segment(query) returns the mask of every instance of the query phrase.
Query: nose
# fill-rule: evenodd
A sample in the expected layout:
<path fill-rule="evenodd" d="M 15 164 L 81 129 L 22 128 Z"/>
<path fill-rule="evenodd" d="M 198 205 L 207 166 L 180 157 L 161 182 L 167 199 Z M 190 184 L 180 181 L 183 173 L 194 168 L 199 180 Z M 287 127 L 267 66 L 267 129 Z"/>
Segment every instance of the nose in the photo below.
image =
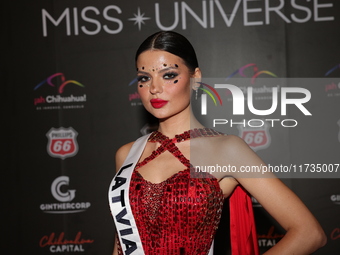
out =
<path fill-rule="evenodd" d="M 158 94 L 163 92 L 163 86 L 161 82 L 160 81 L 152 80 L 150 86 L 149 85 L 149 90 L 151 94 Z"/>

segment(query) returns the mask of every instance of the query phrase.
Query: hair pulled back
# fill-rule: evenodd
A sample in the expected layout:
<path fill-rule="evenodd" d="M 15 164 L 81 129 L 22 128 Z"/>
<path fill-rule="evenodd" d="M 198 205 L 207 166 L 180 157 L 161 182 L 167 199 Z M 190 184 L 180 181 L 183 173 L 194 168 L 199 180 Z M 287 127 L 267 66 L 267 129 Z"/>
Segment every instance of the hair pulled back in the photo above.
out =
<path fill-rule="evenodd" d="M 198 66 L 198 63 L 195 51 L 193 47 L 189 41 L 182 35 L 178 33 L 171 31 L 160 31 L 150 36 L 146 39 L 144 41 L 139 47 L 136 53 L 135 60 L 137 61 L 139 55 L 145 51 L 150 50 L 160 50 L 168 52 L 181 58 L 192 74 Z"/>

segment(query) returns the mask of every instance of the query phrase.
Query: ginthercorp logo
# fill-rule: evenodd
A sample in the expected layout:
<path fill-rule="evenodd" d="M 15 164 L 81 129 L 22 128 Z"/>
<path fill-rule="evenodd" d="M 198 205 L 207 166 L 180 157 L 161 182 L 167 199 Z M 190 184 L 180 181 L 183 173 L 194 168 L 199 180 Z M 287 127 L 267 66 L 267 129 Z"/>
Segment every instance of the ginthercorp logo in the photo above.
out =
<path fill-rule="evenodd" d="M 51 185 L 51 193 L 54 198 L 59 202 L 57 203 L 48 203 L 40 205 L 40 209 L 45 213 L 56 214 L 60 214 L 77 213 L 82 212 L 86 210 L 91 206 L 90 202 L 71 202 L 75 199 L 76 189 L 69 189 L 70 180 L 68 176 L 60 176 L 53 181 Z"/>
<path fill-rule="evenodd" d="M 74 88 L 84 88 L 85 86 L 81 83 L 75 80 L 67 80 L 63 73 L 56 73 L 51 75 L 45 79 L 35 86 L 33 90 L 40 94 L 34 98 L 34 105 L 36 108 L 36 110 L 42 110 L 65 109 L 80 109 L 84 108 L 84 104 L 87 100 L 87 95 L 81 92 L 81 90 Z"/>
<path fill-rule="evenodd" d="M 338 205 L 340 205 L 340 194 L 334 194 L 330 196 L 330 200 L 335 204 Z"/>
<path fill-rule="evenodd" d="M 77 139 L 76 139 L 78 134 L 72 127 L 66 128 L 61 127 L 59 128 L 52 128 L 48 131 L 46 135 L 48 139 L 47 151 L 50 156 L 53 157 L 64 159 L 68 157 L 72 157 L 76 155 L 78 151 L 78 146 Z"/>
<path fill-rule="evenodd" d="M 76 190 L 66 190 L 64 193 L 62 190 L 62 186 L 68 186 L 69 184 L 69 177 L 65 176 L 62 176 L 54 180 L 51 186 L 51 192 L 54 198 L 59 201 L 62 202 L 68 202 L 72 201 L 75 197 L 75 194 Z"/>
<path fill-rule="evenodd" d="M 77 253 L 86 251 L 86 246 L 93 243 L 95 241 L 92 239 L 85 239 L 81 236 L 83 235 L 81 231 L 78 231 L 77 234 L 73 235 L 73 237 L 69 238 L 67 238 L 65 233 L 61 231 L 60 235 L 53 232 L 51 234 L 43 236 L 40 240 L 38 245 L 42 248 L 48 247 L 50 252 L 53 253 L 60 253 L 65 254 L 71 252 L 75 252 Z"/>

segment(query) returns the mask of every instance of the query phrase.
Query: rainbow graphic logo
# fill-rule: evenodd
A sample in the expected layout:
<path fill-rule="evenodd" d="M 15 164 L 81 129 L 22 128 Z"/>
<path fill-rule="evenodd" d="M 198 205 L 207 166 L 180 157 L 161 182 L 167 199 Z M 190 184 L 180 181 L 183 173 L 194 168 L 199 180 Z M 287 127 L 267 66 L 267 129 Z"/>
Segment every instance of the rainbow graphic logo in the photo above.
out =
<path fill-rule="evenodd" d="M 251 77 L 251 84 L 254 84 L 257 77 L 263 74 L 266 74 L 273 77 L 277 78 L 277 75 L 267 70 L 262 70 L 260 71 L 255 63 L 250 63 L 241 67 L 235 71 L 224 80 L 227 80 L 233 77 L 238 74 L 242 77 L 248 77 L 248 76 L 244 74 L 245 69 L 252 67 L 253 69 L 253 74 Z"/>
<path fill-rule="evenodd" d="M 34 90 L 36 90 L 42 86 L 42 85 L 46 84 L 53 87 L 58 87 L 53 83 L 53 79 L 57 77 L 60 77 L 61 81 L 61 84 L 58 89 L 58 91 L 61 95 L 64 91 L 64 87 L 69 84 L 74 84 L 81 87 L 85 87 L 84 85 L 77 81 L 73 80 L 67 80 L 65 79 L 65 75 L 62 73 L 55 73 L 44 80 L 34 87 Z"/>
<path fill-rule="evenodd" d="M 340 72 L 340 64 L 337 64 L 326 72 L 325 74 L 325 78 L 327 78 L 327 82 L 324 86 L 324 88 L 325 92 L 328 97 L 333 97 L 333 98 L 337 97 L 337 99 L 340 95 L 340 83 L 338 78 L 336 77 L 340 77 L 338 75 Z"/>
<path fill-rule="evenodd" d="M 225 80 L 228 80 L 238 74 L 242 77 L 246 78 L 250 76 L 245 75 L 245 69 L 253 67 L 252 68 L 253 74 L 252 73 L 251 80 L 251 84 L 255 84 L 256 78 L 260 76 L 261 75 L 266 74 L 273 77 L 277 78 L 277 75 L 267 70 L 262 70 L 260 71 L 255 63 L 250 63 L 241 67 L 228 76 Z M 199 89 L 203 91 L 210 96 L 210 97 L 213 101 L 215 105 L 216 106 L 217 106 L 217 102 L 216 97 L 221 106 L 222 105 L 222 101 L 220 96 L 216 90 L 211 86 L 205 83 L 200 82 L 196 82 L 203 86 L 198 88 Z M 212 92 L 208 91 L 209 88 Z"/>
<path fill-rule="evenodd" d="M 340 69 L 340 64 L 338 64 L 332 68 L 325 73 L 325 76 L 328 76 L 335 71 L 335 70 Z"/>

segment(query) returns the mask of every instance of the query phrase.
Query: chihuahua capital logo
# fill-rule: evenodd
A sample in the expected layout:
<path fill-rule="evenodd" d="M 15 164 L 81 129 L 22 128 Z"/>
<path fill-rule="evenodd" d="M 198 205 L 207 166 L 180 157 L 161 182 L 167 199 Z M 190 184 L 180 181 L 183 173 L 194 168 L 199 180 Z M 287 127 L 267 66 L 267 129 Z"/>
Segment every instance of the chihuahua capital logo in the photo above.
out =
<path fill-rule="evenodd" d="M 74 88 L 77 87 L 84 88 L 85 86 L 81 83 L 75 80 L 66 80 L 64 73 L 56 73 L 51 75 L 41 82 L 35 86 L 33 90 L 39 93 L 43 93 L 46 95 L 41 95 L 34 98 L 34 105 L 36 108 L 36 110 L 50 110 L 57 109 L 55 110 L 66 109 L 79 109 L 84 108 L 84 104 L 87 100 L 86 94 L 79 94 L 79 90 Z M 76 86 L 69 86 L 74 85 Z M 45 94 L 49 93 L 48 95 Z"/>
<path fill-rule="evenodd" d="M 76 155 L 78 151 L 78 146 L 77 141 L 76 139 L 78 134 L 72 127 L 66 128 L 61 127 L 59 128 L 52 128 L 48 131 L 46 135 L 48 139 L 47 151 L 50 156 L 53 157 L 64 159 L 68 157 L 71 157 Z"/>

